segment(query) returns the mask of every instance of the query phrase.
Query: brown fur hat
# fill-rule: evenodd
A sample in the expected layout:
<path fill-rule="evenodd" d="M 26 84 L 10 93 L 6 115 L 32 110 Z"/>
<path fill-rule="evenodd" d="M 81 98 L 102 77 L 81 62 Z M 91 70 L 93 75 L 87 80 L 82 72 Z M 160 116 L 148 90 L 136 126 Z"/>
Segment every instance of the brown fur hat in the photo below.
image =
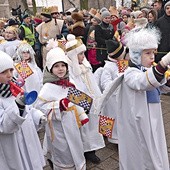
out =
<path fill-rule="evenodd" d="M 83 14 L 79 12 L 72 12 L 71 16 L 74 20 L 78 21 L 82 21 L 83 19 Z"/>

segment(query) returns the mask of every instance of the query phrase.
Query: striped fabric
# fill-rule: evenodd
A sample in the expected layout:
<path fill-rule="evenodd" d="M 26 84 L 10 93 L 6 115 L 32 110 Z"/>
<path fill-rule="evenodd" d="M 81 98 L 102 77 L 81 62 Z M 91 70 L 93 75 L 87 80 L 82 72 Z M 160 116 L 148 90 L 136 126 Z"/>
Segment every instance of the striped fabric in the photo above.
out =
<path fill-rule="evenodd" d="M 10 90 L 10 86 L 11 85 L 7 84 L 0 83 L 0 96 L 7 98 L 8 97 L 12 95 L 11 91 Z"/>

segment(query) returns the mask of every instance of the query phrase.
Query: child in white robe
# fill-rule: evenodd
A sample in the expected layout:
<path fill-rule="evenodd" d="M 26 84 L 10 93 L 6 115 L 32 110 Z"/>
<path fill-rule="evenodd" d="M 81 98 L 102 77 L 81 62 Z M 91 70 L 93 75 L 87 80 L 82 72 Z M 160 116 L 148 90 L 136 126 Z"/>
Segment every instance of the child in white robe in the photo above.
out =
<path fill-rule="evenodd" d="M 64 169 L 73 170 L 86 170 L 86 162 L 84 157 L 84 153 L 83 146 L 80 133 L 79 126 L 81 126 L 78 115 L 84 114 L 84 110 L 82 107 L 72 104 L 67 98 L 69 87 L 76 87 L 69 80 L 69 75 L 68 68 L 67 59 L 64 52 L 61 48 L 57 47 L 50 50 L 47 54 L 46 62 L 46 66 L 44 71 L 43 82 L 44 84 L 39 94 L 39 98 L 36 104 L 36 108 L 40 109 L 43 112 L 48 116 L 48 125 L 46 125 L 46 138 L 47 151 L 51 154 L 52 158 L 50 158 L 53 164 L 53 169 L 56 170 L 60 169 L 60 170 Z"/>
<path fill-rule="evenodd" d="M 74 35 L 70 34 L 67 37 L 68 42 L 66 43 L 66 47 L 67 55 L 69 59 L 69 70 L 71 78 L 73 79 L 78 89 L 87 94 L 92 98 L 93 98 L 93 102 L 92 106 L 88 115 L 89 119 L 89 123 L 81 127 L 81 133 L 84 149 L 86 159 L 89 160 L 94 163 L 98 163 L 101 161 L 100 160 L 95 153 L 95 149 L 96 150 L 100 149 L 106 146 L 104 142 L 103 137 L 100 133 L 99 135 L 98 127 L 99 117 L 97 112 L 96 112 L 98 105 L 97 99 L 101 96 L 101 92 L 99 88 L 92 72 L 91 66 L 90 64 L 85 57 L 84 53 L 86 49 L 85 45 L 82 43 L 81 39 L 76 39 Z"/>
<path fill-rule="evenodd" d="M 111 39 L 113 40 L 108 40 L 107 39 L 106 44 L 108 55 L 108 60 L 105 61 L 106 64 L 105 65 L 103 68 L 100 79 L 100 86 L 102 90 L 102 92 L 107 89 L 114 79 L 124 72 L 124 68 L 125 70 L 127 68 L 127 64 L 126 66 L 128 60 L 124 60 L 125 65 L 123 68 L 120 64 L 123 59 L 126 59 L 126 53 L 127 55 L 126 48 L 121 44 L 123 43 L 116 41 L 118 40 Z M 120 113 L 119 112 L 117 109 L 116 100 L 116 93 L 117 92 L 113 93 L 106 105 L 101 113 L 102 115 L 107 116 L 110 118 L 114 119 L 114 125 L 112 129 L 111 128 L 112 132 L 111 138 L 109 135 L 108 141 L 112 143 L 118 144 L 117 125 L 117 120 L 116 115 Z M 97 69 L 96 73 L 98 71 Z"/>
<path fill-rule="evenodd" d="M 117 93 L 117 105 L 119 112 L 117 115 L 117 119 L 119 146 L 119 165 L 120 170 L 147 170 L 145 169 L 154 170 L 169 170 L 169 164 L 166 141 L 165 136 L 162 114 L 160 96 L 160 91 L 165 92 L 170 92 L 170 79 L 165 77 L 167 69 L 170 64 L 170 53 L 167 53 L 156 66 L 152 66 L 155 58 L 155 52 L 157 48 L 160 39 L 159 32 L 154 29 L 142 29 L 135 29 L 130 31 L 126 36 L 127 45 L 129 49 L 129 54 L 130 60 L 128 69 L 125 70 L 124 75 L 115 79 L 115 82 L 120 81 L 120 87 Z M 108 89 L 108 93 L 112 94 L 119 84 L 113 83 L 110 92 Z"/>
<path fill-rule="evenodd" d="M 35 53 L 32 47 L 28 43 L 23 41 L 19 46 L 14 56 L 13 57 L 16 65 L 21 62 L 26 62 L 32 71 L 33 73 L 24 80 L 25 82 L 24 86 L 22 87 L 28 92 L 33 91 L 33 90 L 37 91 L 37 93 L 39 92 L 43 84 L 42 82 L 43 76 L 42 72 L 38 66 L 37 65 L 35 61 Z M 15 69 L 14 74 L 15 78 L 18 79 L 22 79 L 22 78 L 19 73 Z"/>

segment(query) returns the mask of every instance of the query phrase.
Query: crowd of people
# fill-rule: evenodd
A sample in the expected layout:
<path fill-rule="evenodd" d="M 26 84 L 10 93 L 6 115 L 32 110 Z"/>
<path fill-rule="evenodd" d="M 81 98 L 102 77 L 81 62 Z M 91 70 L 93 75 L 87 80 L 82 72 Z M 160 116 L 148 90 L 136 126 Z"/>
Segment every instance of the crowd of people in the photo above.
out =
<path fill-rule="evenodd" d="M 46 156 L 51 168 L 55 170 L 67 169 L 72 170 L 86 170 L 86 159 L 96 164 L 100 163 L 100 158 L 96 155 L 96 151 L 105 147 L 105 139 L 118 146 L 119 156 L 119 170 L 170 170 L 161 107 L 160 94 L 170 92 L 170 0 L 164 4 L 161 0 L 155 0 L 151 6 L 129 8 L 125 7 L 117 8 L 113 6 L 98 9 L 92 8 L 88 11 L 75 9 L 64 13 L 59 11 L 57 6 L 43 7 L 41 13 L 33 17 L 25 11 L 20 20 L 13 17 L 9 19 L 0 19 L 0 144 L 1 152 L 0 161 L 2 169 L 9 170 L 13 169 L 20 170 L 42 170 L 46 163 L 44 156 Z M 37 132 L 45 126 L 45 133 L 42 147 L 39 140 Z"/>

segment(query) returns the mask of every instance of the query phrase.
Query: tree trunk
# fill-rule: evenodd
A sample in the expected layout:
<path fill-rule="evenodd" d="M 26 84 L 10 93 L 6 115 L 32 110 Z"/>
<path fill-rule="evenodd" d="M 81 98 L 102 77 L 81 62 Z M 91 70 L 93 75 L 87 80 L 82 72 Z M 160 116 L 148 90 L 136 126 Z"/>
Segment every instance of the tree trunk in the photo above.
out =
<path fill-rule="evenodd" d="M 100 8 L 100 4 L 99 0 L 97 0 L 98 8 L 99 10 Z"/>
<path fill-rule="evenodd" d="M 33 12 L 34 16 L 35 16 L 37 11 L 36 6 L 36 1 L 34 0 L 32 0 Z"/>
<path fill-rule="evenodd" d="M 81 9 L 85 9 L 88 10 L 88 0 L 80 0 L 80 7 Z"/>
<path fill-rule="evenodd" d="M 21 0 L 21 2 L 22 2 L 25 9 L 29 9 L 28 8 L 27 0 Z"/>

